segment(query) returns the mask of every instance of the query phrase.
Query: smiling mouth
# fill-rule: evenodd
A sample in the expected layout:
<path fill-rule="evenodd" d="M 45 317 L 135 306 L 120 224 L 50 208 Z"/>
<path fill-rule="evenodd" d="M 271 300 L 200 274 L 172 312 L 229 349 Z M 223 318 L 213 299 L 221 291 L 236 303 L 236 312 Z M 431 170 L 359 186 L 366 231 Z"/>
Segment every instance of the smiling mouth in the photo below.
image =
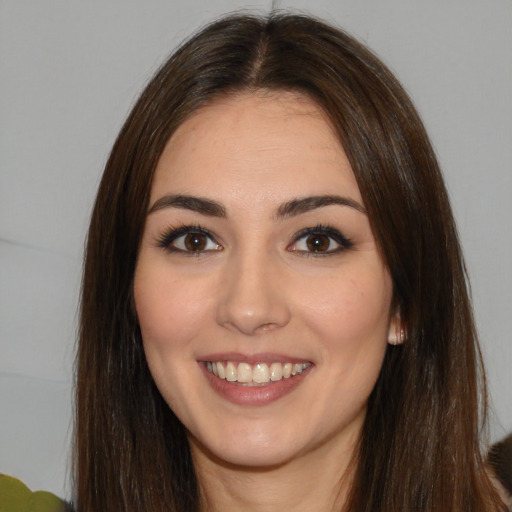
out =
<path fill-rule="evenodd" d="M 311 362 L 294 363 L 288 362 L 289 363 L 274 362 L 269 365 L 266 363 L 258 363 L 253 365 L 243 362 L 237 363 L 230 361 L 205 361 L 207 371 L 222 380 L 245 386 L 263 386 L 286 379 L 288 379 L 300 374 L 312 366 Z"/>

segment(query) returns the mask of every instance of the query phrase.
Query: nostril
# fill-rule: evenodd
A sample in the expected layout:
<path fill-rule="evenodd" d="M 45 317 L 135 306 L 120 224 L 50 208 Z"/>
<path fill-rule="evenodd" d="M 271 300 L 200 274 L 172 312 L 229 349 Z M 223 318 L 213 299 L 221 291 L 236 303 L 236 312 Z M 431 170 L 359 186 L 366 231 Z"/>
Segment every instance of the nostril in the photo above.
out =
<path fill-rule="evenodd" d="M 260 326 L 255 330 L 258 332 L 265 332 L 270 331 L 276 328 L 277 326 L 277 324 L 273 323 L 267 323 Z"/>
<path fill-rule="evenodd" d="M 224 327 L 232 330 L 236 330 L 248 335 L 257 334 L 261 334 L 276 329 L 277 325 L 273 323 L 265 323 L 260 325 L 249 321 L 244 322 L 239 320 L 237 321 L 232 321 L 220 322 Z"/>

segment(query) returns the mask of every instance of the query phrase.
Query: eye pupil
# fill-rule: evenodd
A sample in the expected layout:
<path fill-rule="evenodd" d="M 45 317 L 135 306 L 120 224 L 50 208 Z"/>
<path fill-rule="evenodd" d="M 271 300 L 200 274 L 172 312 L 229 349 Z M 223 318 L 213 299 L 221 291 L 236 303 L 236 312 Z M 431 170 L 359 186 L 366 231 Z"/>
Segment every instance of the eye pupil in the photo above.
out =
<path fill-rule="evenodd" d="M 319 234 L 315 234 L 317 235 L 312 235 L 308 237 L 306 242 L 308 249 L 314 252 L 320 252 L 328 250 L 330 244 L 329 237 Z"/>
<path fill-rule="evenodd" d="M 206 247 L 207 241 L 205 235 L 198 233 L 190 233 L 184 238 L 184 243 L 187 249 L 191 251 L 198 251 L 202 250 Z"/>

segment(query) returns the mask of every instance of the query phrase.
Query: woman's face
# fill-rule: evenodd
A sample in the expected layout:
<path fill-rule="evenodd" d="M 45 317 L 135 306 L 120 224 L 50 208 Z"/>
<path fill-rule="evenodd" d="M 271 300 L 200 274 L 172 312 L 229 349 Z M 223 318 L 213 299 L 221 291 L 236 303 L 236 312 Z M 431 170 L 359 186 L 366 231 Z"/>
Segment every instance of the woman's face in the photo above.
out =
<path fill-rule="evenodd" d="M 379 373 L 393 321 L 391 315 L 392 283 L 373 236 L 357 184 L 346 156 L 323 113 L 311 100 L 293 93 L 247 93 L 215 101 L 182 124 L 169 141 L 159 161 L 152 186 L 150 205 L 135 275 L 134 294 L 148 365 L 161 394 L 188 430 L 193 453 L 207 453 L 210 458 L 241 466 L 268 466 L 327 453 L 340 456 L 351 452 L 364 419 L 367 400 Z"/>

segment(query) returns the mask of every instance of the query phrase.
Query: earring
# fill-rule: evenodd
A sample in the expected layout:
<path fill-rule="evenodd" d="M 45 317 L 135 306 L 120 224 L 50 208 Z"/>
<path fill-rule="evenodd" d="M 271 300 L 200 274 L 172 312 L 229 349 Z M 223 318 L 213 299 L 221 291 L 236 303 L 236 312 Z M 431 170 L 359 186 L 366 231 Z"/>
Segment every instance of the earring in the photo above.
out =
<path fill-rule="evenodd" d="M 388 341 L 388 343 L 394 346 L 399 345 L 404 343 L 406 339 L 406 335 L 405 330 L 402 326 L 398 327 L 397 325 L 397 328 L 393 330 L 392 334 L 390 334 Z"/>

